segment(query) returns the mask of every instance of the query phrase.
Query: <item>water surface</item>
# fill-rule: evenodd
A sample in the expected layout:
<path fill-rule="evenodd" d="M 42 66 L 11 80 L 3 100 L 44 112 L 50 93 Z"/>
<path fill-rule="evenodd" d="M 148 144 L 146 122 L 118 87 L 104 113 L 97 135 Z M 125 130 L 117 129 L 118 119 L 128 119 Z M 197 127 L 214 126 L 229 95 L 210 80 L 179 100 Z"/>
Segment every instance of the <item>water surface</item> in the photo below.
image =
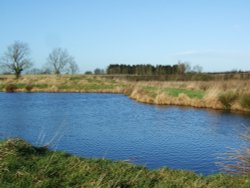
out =
<path fill-rule="evenodd" d="M 229 150 L 229 148 L 237 148 L 249 146 L 247 142 L 243 140 L 241 136 L 250 124 L 250 116 L 200 109 L 175 107 L 171 106 L 163 106 L 149 105 L 136 102 L 123 95 L 111 94 L 91 94 L 69 93 L 0 93 L 0 138 L 20 137 L 35 145 L 41 145 L 49 143 L 51 148 L 55 150 L 62 150 L 79 156 L 90 157 L 105 158 L 117 160 L 129 160 L 136 164 L 144 165 L 150 168 L 155 169 L 165 166 L 176 169 L 186 169 L 205 174 L 211 174 L 219 171 L 219 167 L 215 165 L 218 155 Z"/>

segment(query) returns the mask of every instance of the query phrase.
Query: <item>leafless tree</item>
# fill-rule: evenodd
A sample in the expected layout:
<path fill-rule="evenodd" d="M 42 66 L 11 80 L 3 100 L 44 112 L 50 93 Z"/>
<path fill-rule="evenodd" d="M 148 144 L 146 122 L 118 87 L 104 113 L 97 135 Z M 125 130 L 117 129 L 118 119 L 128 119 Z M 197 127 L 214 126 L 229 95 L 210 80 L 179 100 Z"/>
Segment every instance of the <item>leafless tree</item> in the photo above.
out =
<path fill-rule="evenodd" d="M 77 72 L 78 72 L 78 67 L 73 57 L 69 55 L 68 51 L 66 49 L 56 48 L 49 54 L 49 56 L 47 60 L 47 65 L 49 69 L 50 70 L 56 74 L 69 73 L 73 74 Z"/>
<path fill-rule="evenodd" d="M 78 72 L 79 72 L 79 68 L 75 61 L 74 60 L 69 62 L 68 71 L 69 74 L 74 74 Z"/>
<path fill-rule="evenodd" d="M 195 65 L 193 68 L 193 72 L 197 73 L 201 73 L 202 71 L 202 67 L 199 65 Z"/>
<path fill-rule="evenodd" d="M 1 66 L 4 70 L 9 72 L 14 73 L 17 79 L 20 77 L 22 71 L 23 71 L 31 67 L 32 65 L 31 61 L 29 57 L 30 52 L 29 48 L 27 44 L 19 41 L 17 41 L 15 42 L 7 48 L 7 49 L 0 61 L 1 65 Z"/>
<path fill-rule="evenodd" d="M 190 66 L 190 64 L 186 62 L 184 62 L 178 61 L 178 65 L 177 63 L 178 67 L 177 70 L 178 74 L 184 74 L 191 71 L 189 70 L 191 69 Z"/>

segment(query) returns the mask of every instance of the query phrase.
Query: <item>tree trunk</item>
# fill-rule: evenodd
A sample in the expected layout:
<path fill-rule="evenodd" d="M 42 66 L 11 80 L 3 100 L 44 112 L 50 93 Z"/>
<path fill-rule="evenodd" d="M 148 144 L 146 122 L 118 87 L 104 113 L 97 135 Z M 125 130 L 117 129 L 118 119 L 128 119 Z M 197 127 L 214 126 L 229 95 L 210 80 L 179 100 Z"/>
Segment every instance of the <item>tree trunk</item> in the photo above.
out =
<path fill-rule="evenodd" d="M 19 79 L 21 74 L 21 71 L 16 71 L 15 74 L 16 79 Z"/>

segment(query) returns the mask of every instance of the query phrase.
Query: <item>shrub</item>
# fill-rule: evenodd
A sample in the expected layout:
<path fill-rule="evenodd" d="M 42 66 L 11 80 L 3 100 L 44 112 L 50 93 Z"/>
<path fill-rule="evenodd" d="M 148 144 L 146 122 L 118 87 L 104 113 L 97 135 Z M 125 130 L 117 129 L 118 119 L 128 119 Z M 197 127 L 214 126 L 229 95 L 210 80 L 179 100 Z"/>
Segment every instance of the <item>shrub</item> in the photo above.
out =
<path fill-rule="evenodd" d="M 231 91 L 227 92 L 220 94 L 218 98 L 219 100 L 223 105 L 225 109 L 230 109 L 233 103 L 237 98 L 239 96 L 234 92 Z"/>
<path fill-rule="evenodd" d="M 17 86 L 13 84 L 9 84 L 5 86 L 5 91 L 8 92 L 15 92 L 15 91 L 17 88 Z"/>
<path fill-rule="evenodd" d="M 4 85 L 0 84 L 0 90 L 3 90 L 4 89 Z"/>
<path fill-rule="evenodd" d="M 243 94 L 240 98 L 240 103 L 242 107 L 250 109 L 250 93 L 247 93 Z"/>
<path fill-rule="evenodd" d="M 25 86 L 25 90 L 28 92 L 30 92 L 33 88 L 33 86 L 29 84 Z"/>

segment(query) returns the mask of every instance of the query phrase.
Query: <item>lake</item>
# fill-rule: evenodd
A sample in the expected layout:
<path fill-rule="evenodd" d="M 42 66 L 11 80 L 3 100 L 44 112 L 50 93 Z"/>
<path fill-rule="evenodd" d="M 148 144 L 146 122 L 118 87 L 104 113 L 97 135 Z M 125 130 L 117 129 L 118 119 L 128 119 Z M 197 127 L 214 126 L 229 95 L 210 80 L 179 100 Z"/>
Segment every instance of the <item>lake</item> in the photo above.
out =
<path fill-rule="evenodd" d="M 0 139 L 4 139 L 14 137 L 20 137 L 33 144 L 39 146 L 49 144 L 49 147 L 54 150 L 59 150 L 85 157 L 104 158 L 116 160 L 128 160 L 133 163 L 143 165 L 152 169 L 156 169 L 165 166 L 175 169 L 186 169 L 207 175 L 219 172 L 219 167 L 215 164 L 218 160 L 218 156 L 232 148 L 238 149 L 250 145 L 241 137 L 245 132 L 247 127 L 250 127 L 250 116 L 210 110 L 169 106 L 162 106 L 142 104 L 130 99 L 123 95 L 115 94 L 75 93 L 0 93 Z"/>

